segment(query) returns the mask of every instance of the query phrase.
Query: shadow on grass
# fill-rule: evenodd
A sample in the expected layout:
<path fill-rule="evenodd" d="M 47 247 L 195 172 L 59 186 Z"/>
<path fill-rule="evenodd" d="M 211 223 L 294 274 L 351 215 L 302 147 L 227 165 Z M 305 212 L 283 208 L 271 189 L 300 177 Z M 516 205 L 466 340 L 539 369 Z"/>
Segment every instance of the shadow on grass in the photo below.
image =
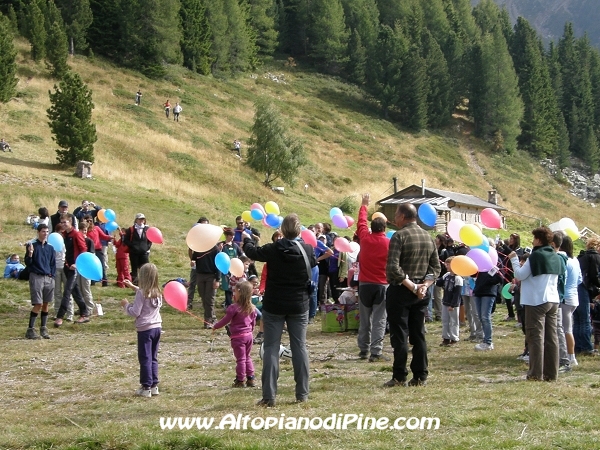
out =
<path fill-rule="evenodd" d="M 16 166 L 28 167 L 38 169 L 50 170 L 57 171 L 61 171 L 65 168 L 57 164 L 45 163 L 37 161 L 33 161 L 23 160 L 11 158 L 4 156 L 0 156 L 0 163 Z"/>
<path fill-rule="evenodd" d="M 375 101 L 358 94 L 354 94 L 341 90 L 329 88 L 324 88 L 318 91 L 317 97 L 321 100 L 337 107 L 341 110 L 349 110 L 369 116 L 376 119 L 382 119 L 383 115 L 379 107 Z"/>

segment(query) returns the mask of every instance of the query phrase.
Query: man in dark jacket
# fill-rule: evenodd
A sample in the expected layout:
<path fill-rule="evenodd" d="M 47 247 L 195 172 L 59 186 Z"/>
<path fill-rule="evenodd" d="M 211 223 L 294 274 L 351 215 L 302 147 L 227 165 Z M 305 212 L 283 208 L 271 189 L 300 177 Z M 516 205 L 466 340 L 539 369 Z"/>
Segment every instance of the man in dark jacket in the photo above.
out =
<path fill-rule="evenodd" d="M 149 227 L 146 224 L 146 219 L 143 213 L 136 214 L 133 226 L 127 229 L 123 241 L 125 245 L 129 248 L 129 255 L 131 268 L 131 272 L 133 283 L 137 285 L 137 281 L 138 271 L 140 267 L 149 262 L 149 255 L 152 244 L 148 239 L 146 234 Z"/>
<path fill-rule="evenodd" d="M 270 407 L 275 406 L 275 401 L 279 371 L 279 351 L 284 324 L 286 324 L 289 335 L 294 373 L 296 401 L 303 402 L 308 399 L 309 389 L 309 363 L 306 348 L 306 332 L 308 323 L 309 303 L 309 288 L 311 277 L 311 268 L 317 266 L 312 246 L 296 240 L 301 230 L 297 214 L 289 214 L 283 221 L 281 228 L 284 237 L 276 242 L 257 247 L 251 238 L 244 238 L 244 253 L 253 260 L 267 262 L 269 267 L 262 309 L 264 328 L 262 387 L 263 398 L 257 404 L 261 406 Z"/>
<path fill-rule="evenodd" d="M 56 213 L 50 216 L 50 233 L 55 232 L 56 227 L 61 219 L 61 215 L 69 213 L 69 206 L 67 200 L 61 200 L 58 205 L 58 209 Z M 78 229 L 78 222 L 76 217 L 72 216 L 71 222 L 73 228 Z"/>
<path fill-rule="evenodd" d="M 219 287 L 220 273 L 215 263 L 215 257 L 222 249 L 222 243 L 219 243 L 210 250 L 205 252 L 192 252 L 191 259 L 196 267 L 196 283 L 199 295 L 202 301 L 204 312 L 204 328 L 209 330 L 216 319 L 215 312 L 215 290 Z M 191 310 L 191 302 L 189 306 Z"/>

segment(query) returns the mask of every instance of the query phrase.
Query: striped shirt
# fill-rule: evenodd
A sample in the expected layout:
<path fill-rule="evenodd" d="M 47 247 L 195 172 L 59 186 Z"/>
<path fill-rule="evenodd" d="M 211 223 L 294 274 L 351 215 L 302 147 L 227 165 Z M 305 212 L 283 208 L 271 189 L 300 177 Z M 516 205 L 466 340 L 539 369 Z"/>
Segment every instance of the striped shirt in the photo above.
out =
<path fill-rule="evenodd" d="M 415 222 L 409 222 L 392 236 L 390 242 L 386 270 L 386 276 L 387 280 L 390 285 L 400 285 L 404 279 L 408 278 L 412 280 L 423 280 L 425 279 L 434 281 L 439 276 L 441 269 L 437 251 L 432 237 Z"/>

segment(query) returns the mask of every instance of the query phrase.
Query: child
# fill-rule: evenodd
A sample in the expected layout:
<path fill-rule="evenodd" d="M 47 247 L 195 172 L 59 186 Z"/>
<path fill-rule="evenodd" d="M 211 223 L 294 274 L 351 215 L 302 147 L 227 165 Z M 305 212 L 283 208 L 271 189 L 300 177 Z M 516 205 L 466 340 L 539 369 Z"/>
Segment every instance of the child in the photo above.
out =
<path fill-rule="evenodd" d="M 230 330 L 231 345 L 237 362 L 236 367 L 236 377 L 233 383 L 233 387 L 255 387 L 254 365 L 250 356 L 253 342 L 253 330 L 255 325 L 257 313 L 255 308 L 251 300 L 253 287 L 251 283 L 246 281 L 242 281 L 233 288 L 234 303 L 227 308 L 226 315 L 219 321 L 213 325 L 213 330 L 221 328 L 230 323 Z"/>
<path fill-rule="evenodd" d="M 132 281 L 129 265 L 129 256 L 128 258 L 129 248 L 124 244 L 123 240 L 125 235 L 125 228 L 120 228 L 120 238 L 117 242 L 116 238 L 114 242 L 114 246 L 116 249 L 116 255 L 115 255 L 117 275 L 117 286 L 121 288 L 126 287 L 125 281 Z"/>
<path fill-rule="evenodd" d="M 6 261 L 6 267 L 4 273 L 4 278 L 13 278 L 18 279 L 20 272 L 26 267 L 22 264 L 21 264 L 19 255 L 13 253 Z"/>
<path fill-rule="evenodd" d="M 90 315 L 92 314 L 96 305 L 93 300 L 93 296 L 91 290 L 91 280 L 87 279 L 80 274 L 78 274 L 76 278 L 76 282 L 78 286 Z M 92 239 L 88 235 L 89 226 L 89 222 L 83 221 L 78 223 L 78 228 L 80 232 L 83 236 L 86 243 L 87 252 L 94 253 L 94 244 Z"/>
<path fill-rule="evenodd" d="M 253 285 L 252 298 L 257 298 L 257 303 L 253 302 L 256 307 L 257 317 L 257 321 L 259 324 L 259 331 L 253 341 L 254 344 L 262 344 L 264 337 L 264 324 L 262 320 L 262 297 L 260 287 L 260 283 L 256 275 L 250 275 L 247 280 Z"/>
<path fill-rule="evenodd" d="M 436 285 L 444 288 L 444 293 L 442 301 L 442 334 L 443 340 L 440 346 L 450 346 L 459 342 L 459 316 L 462 293 L 463 281 L 462 277 L 453 273 L 451 269 L 451 262 L 454 258 L 454 255 L 446 259 L 444 263 L 446 267 L 447 271 L 442 277 L 438 278 Z"/>
<path fill-rule="evenodd" d="M 162 304 L 162 297 L 158 279 L 158 272 L 155 264 L 147 263 L 140 268 L 138 280 L 139 287 L 134 285 L 127 279 L 122 283 L 136 291 L 134 304 L 129 304 L 126 299 L 121 300 L 121 305 L 127 314 L 136 318 L 135 322 L 138 340 L 138 358 L 140 365 L 140 381 L 141 387 L 136 391 L 136 395 L 147 398 L 159 395 L 158 384 L 158 365 L 157 356 L 161 331 L 161 325 L 162 321 L 160 311 Z"/>

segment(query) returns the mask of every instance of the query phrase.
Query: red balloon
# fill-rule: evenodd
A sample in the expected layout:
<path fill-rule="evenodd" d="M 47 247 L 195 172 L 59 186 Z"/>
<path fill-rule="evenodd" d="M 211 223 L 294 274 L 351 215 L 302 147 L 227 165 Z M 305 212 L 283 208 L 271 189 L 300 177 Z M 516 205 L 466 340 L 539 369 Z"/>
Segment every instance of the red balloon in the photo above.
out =
<path fill-rule="evenodd" d="M 304 229 L 306 230 L 301 231 L 301 237 L 304 241 L 306 243 L 310 245 L 314 248 L 318 247 L 317 246 L 317 240 L 315 235 L 315 233 L 308 229 Z"/>
<path fill-rule="evenodd" d="M 348 227 L 352 227 L 354 225 L 355 221 L 352 217 L 348 216 L 344 216 L 347 221 L 348 225 Z"/>
<path fill-rule="evenodd" d="M 502 220 L 499 214 L 495 209 L 489 208 L 485 208 L 480 212 L 481 221 L 487 228 L 498 229 L 502 228 Z"/>
<path fill-rule="evenodd" d="M 165 286 L 163 292 L 163 296 L 165 300 L 169 305 L 178 310 L 184 312 L 187 310 L 187 290 L 182 284 L 177 281 L 169 281 Z"/>
<path fill-rule="evenodd" d="M 163 242 L 163 238 L 162 233 L 158 228 L 154 227 L 149 227 L 146 233 L 146 235 L 149 241 L 156 244 L 162 244 Z"/>

